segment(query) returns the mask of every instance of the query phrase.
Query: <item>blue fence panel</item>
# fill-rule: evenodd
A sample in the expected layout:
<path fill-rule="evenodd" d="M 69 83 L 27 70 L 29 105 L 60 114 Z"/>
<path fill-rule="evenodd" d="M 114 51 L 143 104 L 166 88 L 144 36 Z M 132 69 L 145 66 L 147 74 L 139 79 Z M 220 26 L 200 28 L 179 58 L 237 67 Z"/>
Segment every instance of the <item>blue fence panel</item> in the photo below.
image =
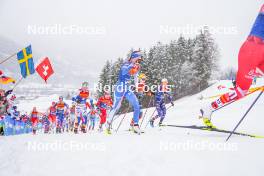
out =
<path fill-rule="evenodd" d="M 5 136 L 16 135 L 28 133 L 31 133 L 32 131 L 32 126 L 30 122 L 27 122 L 27 123 L 13 119 L 9 116 L 7 116 L 2 120 L 0 122 L 0 127 L 2 123 L 2 125 L 4 130 L 4 134 Z M 39 125 L 39 129 L 40 128 L 43 126 Z"/>
<path fill-rule="evenodd" d="M 6 116 L 4 119 L 4 135 L 6 136 L 13 135 L 13 128 L 14 124 L 13 119 L 12 120 L 10 116 Z"/>

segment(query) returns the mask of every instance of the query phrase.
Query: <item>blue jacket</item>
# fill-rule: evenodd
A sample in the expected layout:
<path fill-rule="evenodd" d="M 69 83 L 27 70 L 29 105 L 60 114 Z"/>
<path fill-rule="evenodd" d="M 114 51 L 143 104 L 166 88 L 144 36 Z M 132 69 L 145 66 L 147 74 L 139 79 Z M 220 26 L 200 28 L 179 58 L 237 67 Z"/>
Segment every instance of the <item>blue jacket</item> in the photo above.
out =
<path fill-rule="evenodd" d="M 158 103 L 165 102 L 165 101 L 166 95 L 171 103 L 172 101 L 172 97 L 170 92 L 168 91 L 163 91 L 159 88 L 155 94 L 155 101 Z"/>
<path fill-rule="evenodd" d="M 125 62 L 121 67 L 118 78 L 118 83 L 121 83 L 126 84 L 130 81 L 131 77 L 130 73 L 129 73 L 132 68 L 133 68 L 134 64 L 129 62 Z M 137 81 L 138 73 L 134 75 L 134 82 L 137 83 Z"/>

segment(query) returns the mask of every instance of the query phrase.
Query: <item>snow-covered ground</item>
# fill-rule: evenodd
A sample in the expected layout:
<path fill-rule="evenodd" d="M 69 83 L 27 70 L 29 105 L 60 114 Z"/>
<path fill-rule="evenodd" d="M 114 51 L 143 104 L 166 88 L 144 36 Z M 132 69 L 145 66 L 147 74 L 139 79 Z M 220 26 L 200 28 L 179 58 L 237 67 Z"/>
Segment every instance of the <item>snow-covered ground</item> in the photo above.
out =
<path fill-rule="evenodd" d="M 258 139 L 233 135 L 229 142 L 226 143 L 225 140 L 228 134 L 191 129 L 177 128 L 172 127 L 154 128 L 147 127 L 144 134 L 139 136 L 126 131 L 129 126 L 129 121 L 132 115 L 128 113 L 118 133 L 113 132 L 112 136 L 96 132 L 76 135 L 72 134 L 50 135 L 39 134 L 35 136 L 30 134 L 26 135 L 4 137 L 0 137 L 0 176 L 7 176 L 14 175 L 21 176 L 45 176 L 49 175 L 80 176 L 84 175 L 88 176 L 97 175 L 128 176 L 163 175 L 177 175 L 181 176 L 188 175 L 215 175 L 213 176 L 234 175 L 244 176 L 253 175 L 263 176 L 263 167 L 264 157 L 263 153 L 264 145 L 264 139 Z M 206 90 L 196 95 L 183 98 L 175 102 L 175 107 L 168 110 L 167 118 L 164 123 L 175 125 L 202 125 L 202 121 L 197 118 L 199 114 L 199 109 L 203 104 L 213 99 L 206 98 L 200 101 L 200 97 L 208 97 L 222 93 L 217 90 L 218 85 L 230 86 L 230 82 L 225 81 L 221 81 L 216 83 Z M 242 116 L 258 94 L 257 92 L 229 106 L 218 111 L 213 114 L 213 122 L 217 127 L 232 130 Z M 264 136 L 264 119 L 263 115 L 264 99 L 263 95 L 248 115 L 237 131 L 250 133 Z M 46 109 L 51 102 L 46 101 L 57 97 L 51 97 L 37 101 L 39 104 L 22 102 L 20 108 L 30 109 L 33 104 L 37 106 L 41 109 Z M 146 117 L 148 119 L 155 109 L 149 108 Z M 114 122 L 114 128 L 118 125 L 121 118 Z M 143 124 L 143 129 L 145 128 L 146 120 Z M 261 82 L 257 85 L 263 85 Z"/>

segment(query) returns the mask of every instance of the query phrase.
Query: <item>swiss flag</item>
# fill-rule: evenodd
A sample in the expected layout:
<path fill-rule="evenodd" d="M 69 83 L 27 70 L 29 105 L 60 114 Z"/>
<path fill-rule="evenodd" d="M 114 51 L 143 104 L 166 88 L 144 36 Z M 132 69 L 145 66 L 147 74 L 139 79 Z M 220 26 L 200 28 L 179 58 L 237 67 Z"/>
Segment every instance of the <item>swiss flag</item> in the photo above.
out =
<path fill-rule="evenodd" d="M 45 80 L 46 83 L 47 81 L 47 80 L 54 72 L 54 71 L 48 57 L 47 57 L 43 59 L 40 64 L 36 67 L 36 71 L 37 71 L 41 78 Z"/>

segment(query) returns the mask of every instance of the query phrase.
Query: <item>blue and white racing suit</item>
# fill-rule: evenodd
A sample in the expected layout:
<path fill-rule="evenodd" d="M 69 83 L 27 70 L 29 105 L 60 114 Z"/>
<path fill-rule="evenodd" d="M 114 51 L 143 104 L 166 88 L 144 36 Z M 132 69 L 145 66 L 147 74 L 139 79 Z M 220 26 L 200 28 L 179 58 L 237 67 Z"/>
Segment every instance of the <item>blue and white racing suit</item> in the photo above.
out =
<path fill-rule="evenodd" d="M 140 106 L 137 98 L 135 94 L 130 90 L 131 82 L 130 84 L 131 77 L 130 70 L 133 69 L 134 65 L 134 64 L 129 62 L 125 62 L 121 67 L 119 74 L 118 81 L 116 85 L 115 84 L 114 100 L 114 104 L 112 109 L 109 114 L 108 123 L 110 124 L 115 114 L 119 109 L 121 106 L 121 105 L 123 98 L 126 98 L 130 104 L 131 105 L 132 105 L 134 111 L 133 116 L 133 120 L 135 125 L 137 125 L 139 120 L 140 110 Z M 134 73 L 134 82 L 137 83 L 138 81 L 137 79 L 138 75 L 138 71 L 135 75 Z"/>

